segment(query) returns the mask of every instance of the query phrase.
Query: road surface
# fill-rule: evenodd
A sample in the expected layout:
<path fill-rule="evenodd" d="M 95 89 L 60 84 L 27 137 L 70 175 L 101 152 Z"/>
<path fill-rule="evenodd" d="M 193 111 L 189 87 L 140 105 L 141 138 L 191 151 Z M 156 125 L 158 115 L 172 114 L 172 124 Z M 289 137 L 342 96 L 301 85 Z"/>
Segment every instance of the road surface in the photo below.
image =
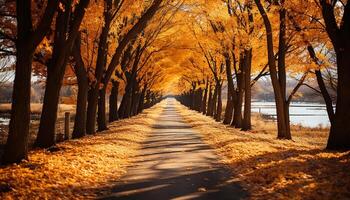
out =
<path fill-rule="evenodd" d="M 245 192 L 227 168 L 218 162 L 218 158 L 210 147 L 203 142 L 198 134 L 182 118 L 177 108 L 178 105 L 175 99 L 165 99 L 166 103 L 157 123 L 153 126 L 154 131 L 144 143 L 133 165 L 129 167 L 126 175 L 117 182 L 110 195 L 106 196 L 100 199 L 147 200 L 153 200 L 174 199 L 178 200 L 191 199 L 211 199 L 215 200 L 232 199 L 241 199 L 247 197 L 247 192 Z"/>

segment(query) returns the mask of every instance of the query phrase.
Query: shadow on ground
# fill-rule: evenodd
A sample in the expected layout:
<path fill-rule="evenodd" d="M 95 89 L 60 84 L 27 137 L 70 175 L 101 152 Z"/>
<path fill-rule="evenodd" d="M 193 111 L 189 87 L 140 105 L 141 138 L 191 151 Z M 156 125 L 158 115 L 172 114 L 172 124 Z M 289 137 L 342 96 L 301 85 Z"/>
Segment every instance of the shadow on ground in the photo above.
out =
<path fill-rule="evenodd" d="M 248 194 L 233 177 L 229 169 L 218 162 L 218 159 L 213 150 L 206 144 L 201 139 L 192 129 L 191 126 L 184 122 L 181 116 L 178 112 L 172 101 L 168 101 L 167 105 L 163 110 L 157 122 L 153 127 L 154 131 L 143 144 L 139 154 L 135 159 L 134 165 L 129 167 L 128 173 L 110 189 L 110 193 L 100 198 L 103 199 L 135 199 L 139 200 L 174 199 L 241 199 L 248 196 Z"/>

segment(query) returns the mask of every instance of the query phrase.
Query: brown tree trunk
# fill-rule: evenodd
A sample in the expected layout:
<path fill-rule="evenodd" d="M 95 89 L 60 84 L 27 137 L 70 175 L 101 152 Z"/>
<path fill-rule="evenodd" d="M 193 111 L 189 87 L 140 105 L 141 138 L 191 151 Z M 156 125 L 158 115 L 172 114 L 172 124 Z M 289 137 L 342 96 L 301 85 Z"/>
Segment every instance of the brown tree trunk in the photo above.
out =
<path fill-rule="evenodd" d="M 290 130 L 289 109 L 289 104 L 286 99 L 287 94 L 286 93 L 286 67 L 285 60 L 287 48 L 286 41 L 286 9 L 282 6 L 284 6 L 284 0 L 281 0 L 282 7 L 279 11 L 280 22 L 279 33 L 279 42 L 278 63 L 278 79 L 282 96 L 282 109 L 276 114 L 279 115 L 284 115 L 284 120 L 285 120 L 284 124 L 285 130 L 283 131 L 279 131 L 278 134 L 278 138 L 281 139 L 292 139 Z"/>
<path fill-rule="evenodd" d="M 236 128 L 241 128 L 242 126 L 242 107 L 243 103 L 244 87 L 244 80 L 245 78 L 243 74 L 243 67 L 245 62 L 245 58 L 243 53 L 240 54 L 239 64 L 240 72 L 236 72 L 237 86 L 236 96 L 236 100 L 234 103 L 234 111 L 232 123 L 230 124 Z"/>
<path fill-rule="evenodd" d="M 17 45 L 17 51 L 16 70 L 14 83 L 13 90 L 12 103 L 11 114 L 11 118 L 9 126 L 9 133 L 2 162 L 5 163 L 18 163 L 23 159 L 27 159 L 28 143 L 29 132 L 30 114 L 30 103 L 31 81 L 31 76 L 32 60 L 34 52 L 29 50 L 28 47 L 25 47 L 25 41 L 18 41 L 16 47 Z"/>
<path fill-rule="evenodd" d="M 349 1 L 345 2 L 342 20 L 339 27 L 336 19 L 334 14 L 334 10 L 336 6 L 332 5 L 332 2 L 324 0 L 320 0 L 321 10 L 322 8 L 322 13 L 328 35 L 331 40 L 336 54 L 337 62 L 337 71 L 338 75 L 337 90 L 337 96 L 336 109 L 334 121 L 331 126 L 329 137 L 327 145 L 327 149 L 332 149 L 336 150 L 341 149 L 350 149 L 350 92 L 349 88 L 350 82 L 350 37 L 349 39 L 350 31 L 350 5 Z"/>
<path fill-rule="evenodd" d="M 205 115 L 207 111 L 207 106 L 208 90 L 208 83 L 209 85 L 208 81 L 209 82 L 207 79 L 206 84 L 204 94 L 202 102 L 202 113 Z"/>
<path fill-rule="evenodd" d="M 72 138 L 78 138 L 83 137 L 86 133 L 86 111 L 87 107 L 88 89 L 89 85 L 88 84 L 88 77 L 83 60 L 81 56 L 80 43 L 80 39 L 81 41 L 80 35 L 77 36 L 73 50 L 73 55 L 75 62 L 74 68 L 78 83 L 78 91 L 76 108 L 76 112 L 73 132 L 72 134 Z"/>
<path fill-rule="evenodd" d="M 335 115 L 333 107 L 333 102 L 324 82 L 321 71 L 319 70 L 315 70 L 315 74 L 317 79 L 318 85 L 320 89 L 322 95 L 326 105 L 326 108 L 329 120 L 330 120 L 331 125 L 333 124 L 335 119 Z"/>
<path fill-rule="evenodd" d="M 276 109 L 277 116 L 278 136 L 276 136 L 280 139 L 291 139 L 290 131 L 289 133 L 288 130 L 286 122 L 288 121 L 286 118 L 286 110 L 285 106 L 286 102 L 285 100 L 285 96 L 283 96 L 282 90 L 278 77 L 278 73 L 275 62 L 273 41 L 272 29 L 270 21 L 260 0 L 255 0 L 255 2 L 261 15 L 263 19 L 266 31 L 267 45 L 268 56 L 268 60 L 270 72 L 270 76 L 272 83 L 273 88 L 275 97 Z M 280 35 L 280 37 L 285 37 L 282 35 Z"/>
<path fill-rule="evenodd" d="M 138 114 L 142 112 L 144 108 L 145 94 L 147 90 L 147 84 L 146 84 L 143 89 L 141 93 L 141 95 L 139 101 L 138 112 L 137 112 Z"/>
<path fill-rule="evenodd" d="M 118 116 L 118 99 L 119 83 L 118 81 L 112 80 L 112 88 L 109 100 L 109 122 L 117 121 L 119 117 Z"/>
<path fill-rule="evenodd" d="M 127 106 L 129 105 L 127 105 L 130 100 L 131 96 L 131 92 L 132 88 L 131 83 L 128 82 L 125 88 L 125 91 L 123 96 L 122 99 L 118 112 L 120 118 L 126 118 L 127 114 L 126 115 L 127 111 Z"/>
<path fill-rule="evenodd" d="M 210 82 L 209 89 L 208 102 L 207 111 L 206 115 L 208 116 L 212 116 L 213 114 L 213 109 L 212 104 L 213 106 L 212 102 L 213 100 L 212 89 L 211 84 Z"/>
<path fill-rule="evenodd" d="M 88 94 L 88 100 L 87 115 L 87 119 L 86 130 L 87 134 L 94 134 L 96 130 L 96 117 L 98 101 L 98 88 L 94 87 L 93 87 L 89 89 Z"/>
<path fill-rule="evenodd" d="M 98 126 L 98 130 L 99 132 L 109 129 L 107 128 L 106 111 L 106 88 L 104 87 L 100 90 L 99 91 L 98 108 L 98 117 L 97 122 Z"/>
<path fill-rule="evenodd" d="M 244 79 L 244 91 L 245 89 L 244 96 L 244 115 L 242 125 L 242 130 L 245 131 L 250 130 L 251 128 L 251 69 L 252 53 L 252 49 L 248 49 L 250 50 L 244 50 L 245 52 L 245 59 L 244 74 L 245 78 Z"/>
<path fill-rule="evenodd" d="M 350 42 L 348 38 L 347 41 L 348 46 L 342 51 L 337 52 L 338 79 L 337 94 L 337 99 L 335 117 L 334 122 L 331 126 L 330 133 L 327 145 L 327 149 L 350 149 L 350 92 L 349 88 L 350 82 Z M 350 31 L 348 31 L 348 35 L 342 37 L 347 37 L 350 35 Z"/>
<path fill-rule="evenodd" d="M 78 81 L 78 93 L 77 98 L 76 113 L 75 118 L 74 127 L 72 135 L 72 138 L 78 138 L 82 137 L 86 135 L 86 117 L 88 93 L 88 80 L 86 79 L 87 80 Z"/>
<path fill-rule="evenodd" d="M 227 102 L 225 110 L 225 114 L 223 123 L 226 124 L 230 124 L 232 120 L 233 109 L 234 101 L 233 97 L 235 89 L 234 90 L 234 85 L 232 76 L 231 65 L 231 61 L 229 55 L 225 55 L 226 68 L 227 86 Z"/>
<path fill-rule="evenodd" d="M 112 21 L 112 16 L 113 0 L 106 0 L 104 15 L 104 25 L 101 31 L 99 38 L 98 52 L 97 55 L 95 71 L 95 78 L 96 80 L 91 87 L 89 91 L 88 105 L 87 112 L 87 125 L 86 129 L 88 134 L 94 134 L 96 130 L 96 115 L 98 106 L 100 85 L 104 71 L 106 66 L 106 62 L 108 45 L 107 43 L 108 39 L 108 35 L 110 30 L 110 26 Z"/>
<path fill-rule="evenodd" d="M 221 83 L 217 83 L 217 106 L 216 111 L 215 120 L 219 122 L 221 121 L 222 107 L 222 85 Z"/>
<path fill-rule="evenodd" d="M 55 126 L 56 124 L 58 107 L 60 91 L 62 85 L 62 81 L 64 72 L 63 69 L 59 74 L 48 71 L 46 84 L 46 88 L 44 98 L 43 105 L 40 122 L 39 131 L 35 142 L 35 146 L 43 148 L 47 148 L 53 146 L 55 143 Z"/>
<path fill-rule="evenodd" d="M 216 84 L 214 90 L 214 91 L 212 99 L 212 107 L 211 105 L 212 109 L 212 112 L 210 116 L 214 117 L 215 118 L 217 112 L 217 108 L 218 92 L 218 88 Z"/>
<path fill-rule="evenodd" d="M 48 2 L 41 20 L 37 23 L 36 30 L 33 30 L 31 11 L 31 1 L 27 1 L 17 0 L 16 3 L 17 28 L 16 51 L 16 59 L 15 76 L 13 88 L 11 111 L 11 117 L 9 127 L 9 133 L 5 147 L 2 161 L 4 164 L 13 163 L 18 163 L 23 159 L 27 159 L 29 133 L 30 115 L 30 102 L 32 61 L 35 50 L 45 36 L 50 27 L 58 5 L 58 1 L 52 1 Z"/>
<path fill-rule="evenodd" d="M 71 53 L 75 40 L 78 35 L 78 31 L 84 15 L 85 14 L 85 10 L 89 3 L 89 0 L 85 0 L 78 3 L 73 14 L 71 11 L 72 2 L 67 3 L 64 10 L 59 10 L 56 19 L 56 25 L 53 54 L 48 66 L 47 74 L 46 87 L 44 98 L 43 107 L 40 122 L 39 131 L 35 142 L 35 146 L 45 148 L 49 147 L 55 144 L 55 125 L 57 118 L 57 114 L 60 90 L 61 88 L 68 59 Z M 72 18 L 74 15 L 74 21 Z"/>

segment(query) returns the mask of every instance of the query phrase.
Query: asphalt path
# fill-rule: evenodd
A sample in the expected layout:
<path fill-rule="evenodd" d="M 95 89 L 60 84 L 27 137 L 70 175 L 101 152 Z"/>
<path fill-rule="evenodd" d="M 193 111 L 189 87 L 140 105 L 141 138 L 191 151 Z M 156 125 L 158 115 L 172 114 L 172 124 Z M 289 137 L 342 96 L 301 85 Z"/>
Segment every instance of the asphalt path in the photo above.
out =
<path fill-rule="evenodd" d="M 191 126 L 184 121 L 179 113 L 178 104 L 175 99 L 170 98 L 165 100 L 163 110 L 157 122 L 153 127 L 154 131 L 144 143 L 133 165 L 129 167 L 126 175 L 116 182 L 115 186 L 108 196 L 101 197 L 101 199 L 145 200 L 188 199 L 211 199 L 215 200 L 248 198 L 248 194 L 240 185 L 235 177 L 219 160 L 213 149 L 203 142 L 201 138 Z"/>

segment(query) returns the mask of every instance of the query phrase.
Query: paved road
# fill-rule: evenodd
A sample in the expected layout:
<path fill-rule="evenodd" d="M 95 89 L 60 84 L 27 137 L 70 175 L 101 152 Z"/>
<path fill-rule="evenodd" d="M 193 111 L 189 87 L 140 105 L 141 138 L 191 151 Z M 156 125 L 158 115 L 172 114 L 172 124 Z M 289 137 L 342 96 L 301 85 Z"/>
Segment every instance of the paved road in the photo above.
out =
<path fill-rule="evenodd" d="M 143 145 L 141 150 L 134 165 L 129 167 L 127 174 L 120 180 L 112 190 L 112 194 L 101 199 L 122 199 L 143 200 L 174 199 L 178 200 L 183 199 L 211 199 L 215 200 L 228 199 L 240 199 L 248 195 L 233 178 L 229 171 L 223 165 L 219 164 L 218 159 L 214 152 L 209 146 L 205 144 L 192 128 L 188 124 L 184 122 L 177 110 L 175 100 L 168 98 L 158 122 L 154 126 L 154 131 Z"/>

